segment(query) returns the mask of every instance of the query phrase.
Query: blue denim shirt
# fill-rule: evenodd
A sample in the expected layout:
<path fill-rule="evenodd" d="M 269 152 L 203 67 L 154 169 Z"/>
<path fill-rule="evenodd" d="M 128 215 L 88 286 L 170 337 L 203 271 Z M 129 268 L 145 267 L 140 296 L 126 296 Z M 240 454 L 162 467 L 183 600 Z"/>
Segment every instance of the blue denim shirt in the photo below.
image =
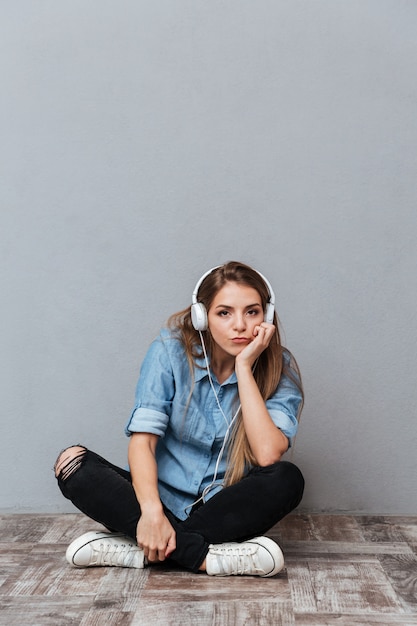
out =
<path fill-rule="evenodd" d="M 126 426 L 125 432 L 129 436 L 135 432 L 153 433 L 159 436 L 156 453 L 160 499 L 179 519 L 185 519 L 190 512 L 191 505 L 197 500 L 203 491 L 213 480 L 217 460 L 227 429 L 225 419 L 218 407 L 208 376 L 204 357 L 197 360 L 194 375 L 195 381 L 191 398 L 192 377 L 182 343 L 168 329 L 164 329 L 151 345 L 143 362 L 136 390 L 134 410 Z M 300 391 L 292 381 L 283 375 L 274 395 L 265 402 L 273 422 L 290 439 L 295 436 L 298 424 L 297 414 L 301 399 Z M 238 407 L 237 379 L 234 373 L 220 385 L 213 373 L 212 380 L 224 414 L 230 422 Z M 220 462 L 215 486 L 208 492 L 207 499 L 220 490 L 226 468 L 227 448 Z"/>

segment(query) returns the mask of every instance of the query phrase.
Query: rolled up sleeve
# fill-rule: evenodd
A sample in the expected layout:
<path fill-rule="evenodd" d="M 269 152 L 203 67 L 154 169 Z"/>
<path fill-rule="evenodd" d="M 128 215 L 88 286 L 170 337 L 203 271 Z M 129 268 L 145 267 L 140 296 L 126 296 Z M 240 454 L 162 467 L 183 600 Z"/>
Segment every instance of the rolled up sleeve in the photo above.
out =
<path fill-rule="evenodd" d="M 294 381 L 287 376 L 283 375 L 275 392 L 266 402 L 266 406 L 271 417 L 275 425 L 287 436 L 290 441 L 295 437 L 298 429 L 298 416 L 300 407 L 302 400 L 302 395 L 301 391 Z"/>
<path fill-rule="evenodd" d="M 164 437 L 172 409 L 172 402 L 175 391 L 175 385 L 171 362 L 162 338 L 160 337 L 151 344 L 142 365 L 135 395 L 135 405 L 129 420 L 125 428 L 125 433 L 128 437 L 135 432 L 145 432 Z"/>
<path fill-rule="evenodd" d="M 167 415 L 144 407 L 139 407 L 134 410 L 126 427 L 125 433 L 129 436 L 135 432 L 142 432 L 151 433 L 163 437 L 165 434 L 167 424 L 169 419 Z"/>

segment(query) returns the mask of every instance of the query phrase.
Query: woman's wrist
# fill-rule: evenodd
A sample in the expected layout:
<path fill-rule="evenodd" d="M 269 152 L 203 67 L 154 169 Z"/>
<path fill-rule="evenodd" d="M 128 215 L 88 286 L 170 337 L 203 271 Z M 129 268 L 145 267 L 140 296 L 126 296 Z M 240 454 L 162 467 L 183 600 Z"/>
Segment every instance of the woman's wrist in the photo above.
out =
<path fill-rule="evenodd" d="M 144 499 L 143 496 L 139 499 L 139 502 L 142 510 L 144 509 L 158 511 L 158 510 L 162 510 L 162 504 L 159 498 L 154 498 Z"/>
<path fill-rule="evenodd" d="M 248 361 L 244 360 L 240 360 L 238 355 L 235 360 L 235 372 L 238 379 L 240 375 L 248 375 L 253 376 L 252 368 L 252 364 Z"/>
<path fill-rule="evenodd" d="M 141 510 L 141 514 L 144 514 L 156 516 L 163 513 L 163 506 L 158 493 L 157 495 L 140 493 L 139 490 L 135 490 L 136 496 Z"/>

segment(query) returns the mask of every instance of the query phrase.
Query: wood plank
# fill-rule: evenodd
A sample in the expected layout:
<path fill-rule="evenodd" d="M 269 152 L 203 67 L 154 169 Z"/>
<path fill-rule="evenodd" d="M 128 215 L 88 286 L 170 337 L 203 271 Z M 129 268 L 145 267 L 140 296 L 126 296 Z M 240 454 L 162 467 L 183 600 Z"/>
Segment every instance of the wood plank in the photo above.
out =
<path fill-rule="evenodd" d="M 47 515 L 37 515 L 18 514 L 14 515 L 0 515 L 0 541 L 28 543 L 37 543 L 44 534 L 51 517 Z"/>
<path fill-rule="evenodd" d="M 361 543 L 364 539 L 360 526 L 354 516 L 348 515 L 333 515 L 324 514 L 320 515 L 310 515 L 313 537 L 320 541 L 335 541 L 344 543 L 349 542 Z"/>
<path fill-rule="evenodd" d="M 46 563 L 16 568 L 13 573 L 4 583 L 0 589 L 1 595 L 29 597 L 34 596 L 47 596 L 51 597 L 55 595 L 74 596 L 95 596 L 101 577 L 107 575 L 107 568 L 76 569 L 66 565 L 58 569 L 52 565 Z"/>
<path fill-rule="evenodd" d="M 150 573 L 148 568 L 142 570 L 126 568 L 102 568 L 106 570 L 106 575 L 101 578 L 94 600 L 94 606 L 97 607 L 105 604 L 116 599 L 118 603 L 119 610 L 125 613 L 129 613 L 134 612 L 142 598 L 143 592 L 147 585 Z"/>
<path fill-rule="evenodd" d="M 205 600 L 221 601 L 226 598 L 231 601 L 238 600 L 255 595 L 258 601 L 272 599 L 277 602 L 285 602 L 291 599 L 289 586 L 286 572 L 282 572 L 275 577 L 267 578 L 240 576 L 223 577 L 209 576 L 204 573 L 196 574 L 183 570 L 169 570 L 168 566 L 155 566 L 150 569 L 149 581 L 142 595 L 144 601 L 148 602 L 158 597 L 175 598 L 179 601 L 184 602 L 198 601 L 203 595 Z"/>
<path fill-rule="evenodd" d="M 0 562 L 2 570 L 6 567 L 11 566 L 16 566 L 20 564 L 22 560 L 24 560 L 34 547 L 32 543 L 9 542 L 3 541 L 0 544 Z"/>
<path fill-rule="evenodd" d="M 77 622 L 77 626 L 103 626 L 130 626 L 134 618 L 134 614 L 117 610 L 113 610 L 110 608 L 102 608 L 94 605 L 82 616 L 81 621 Z"/>
<path fill-rule="evenodd" d="M 357 543 L 353 542 L 331 541 L 300 541 L 296 542 L 292 541 L 287 542 L 283 540 L 281 547 L 285 555 L 299 555 L 303 554 L 320 555 L 335 554 L 340 556 L 357 554 L 362 555 L 403 554 L 413 555 L 413 549 L 405 542 L 386 542 L 382 543 L 366 542 L 361 542 Z"/>
<path fill-rule="evenodd" d="M 182 601 L 147 602 L 139 608 L 132 621 L 132 626 L 180 626 L 204 626 L 237 625 L 245 624 L 252 626 L 290 626 L 294 625 L 291 602 L 283 603 L 278 603 L 271 601 L 264 601 L 260 602 L 243 600 L 239 601 L 208 601 L 204 598 L 198 602 L 189 603 Z"/>
<path fill-rule="evenodd" d="M 411 555 L 384 555 L 378 558 L 383 568 L 395 591 L 406 609 L 417 612 L 417 556 L 413 554 Z"/>
<path fill-rule="evenodd" d="M 323 559 L 310 558 L 305 561 L 294 564 L 289 575 L 289 580 L 293 601 L 295 613 L 320 613 L 343 614 L 348 613 L 367 614 L 372 612 L 398 614 L 404 612 L 403 605 L 397 597 L 380 563 L 372 564 L 357 562 L 352 563 L 348 560 L 336 562 Z"/>
<path fill-rule="evenodd" d="M 284 541 L 333 541 L 356 542 L 364 541 L 361 526 L 355 516 L 349 515 L 337 515 L 322 514 L 318 515 L 289 515 L 272 528 L 268 535 Z"/>
<path fill-rule="evenodd" d="M 315 540 L 315 538 L 311 521 L 311 516 L 307 515 L 288 515 L 272 528 L 267 534 L 267 535 L 279 542 L 283 541 Z"/>
<path fill-rule="evenodd" d="M 83 598 L 66 596 L 44 597 L 16 597 L 0 596 L 0 624 L 3 626 L 72 626 L 79 624 L 81 617 L 91 606 L 90 601 L 87 596 Z"/>
<path fill-rule="evenodd" d="M 81 514 L 68 514 L 51 516 L 45 531 L 40 540 L 40 543 L 44 543 L 57 544 L 57 543 L 68 544 L 72 542 L 77 537 L 89 531 L 103 531 L 104 527 Z"/>
<path fill-rule="evenodd" d="M 295 626 L 417 626 L 417 615 L 402 615 L 372 614 L 362 615 L 345 613 L 347 614 L 304 613 L 295 615 Z"/>
<path fill-rule="evenodd" d="M 394 523 L 390 518 L 380 516 L 378 517 L 364 516 L 358 519 L 358 523 L 362 529 L 362 533 L 367 541 L 380 542 L 398 542 L 405 541 L 405 536 L 401 528 L 401 525 L 397 522 Z M 416 530 L 415 540 L 417 541 L 417 528 Z"/>
<path fill-rule="evenodd" d="M 400 520 L 395 524 L 395 526 L 405 540 L 412 548 L 415 554 L 417 555 L 417 520 L 406 519 Z M 389 524 L 389 518 L 385 518 L 387 524 Z"/>

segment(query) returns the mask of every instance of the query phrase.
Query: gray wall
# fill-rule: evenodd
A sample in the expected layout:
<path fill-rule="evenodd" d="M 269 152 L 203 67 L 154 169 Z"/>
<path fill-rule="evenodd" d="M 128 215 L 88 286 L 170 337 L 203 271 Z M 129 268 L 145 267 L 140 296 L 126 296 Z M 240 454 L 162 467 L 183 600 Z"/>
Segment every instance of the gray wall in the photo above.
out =
<path fill-rule="evenodd" d="M 0 7 L 1 309 L 1 509 L 8 511 L 73 511 L 56 489 L 51 467 L 60 448 L 80 441 L 120 464 L 125 464 L 127 440 L 122 431 L 130 412 L 140 363 L 151 339 L 169 314 L 187 305 L 196 280 L 207 268 L 232 258 L 248 262 L 267 275 L 275 289 L 287 344 L 298 358 L 304 376 L 306 403 L 294 457 L 308 479 L 302 509 L 380 514 L 416 514 L 417 439 L 416 416 L 416 330 L 417 2 L 400 0 L 209 0 L 100 1 L 4 0 Z"/>

